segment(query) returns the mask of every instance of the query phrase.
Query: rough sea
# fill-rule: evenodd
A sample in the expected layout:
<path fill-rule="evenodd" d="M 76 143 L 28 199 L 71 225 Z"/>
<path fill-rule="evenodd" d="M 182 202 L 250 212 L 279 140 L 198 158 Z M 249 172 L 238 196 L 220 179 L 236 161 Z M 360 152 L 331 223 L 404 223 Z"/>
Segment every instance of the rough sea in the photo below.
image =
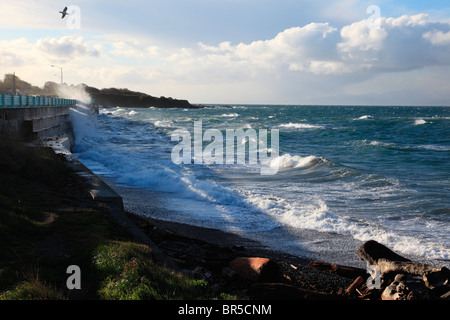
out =
<path fill-rule="evenodd" d="M 450 266 L 450 107 L 440 107 L 235 105 L 230 106 L 218 105 L 200 109 L 116 108 L 101 108 L 98 117 L 81 117 L 82 113 L 73 112 L 76 142 L 73 152 L 88 168 L 108 181 L 123 197 L 126 210 L 149 217 L 223 230 L 258 241 L 265 245 L 294 255 L 347 265 L 362 266 L 355 252 L 363 242 L 372 239 L 382 243 L 398 253 L 412 259 L 438 265 Z M 178 130 L 194 133 L 194 123 L 202 122 L 203 134 L 212 128 L 216 134 L 222 133 L 223 140 L 214 140 L 216 147 L 223 141 L 223 157 L 226 157 L 227 130 L 245 130 L 279 132 L 278 153 L 264 163 L 251 163 L 249 156 L 245 163 L 208 163 L 197 161 L 192 147 L 192 163 L 175 164 L 172 158 L 174 149 L 182 140 L 172 139 L 172 134 Z M 253 146 L 254 135 L 234 140 L 236 148 Z M 262 165 L 276 168 L 277 174 L 261 175 Z M 212 139 L 204 135 L 202 150 L 211 150 Z"/>

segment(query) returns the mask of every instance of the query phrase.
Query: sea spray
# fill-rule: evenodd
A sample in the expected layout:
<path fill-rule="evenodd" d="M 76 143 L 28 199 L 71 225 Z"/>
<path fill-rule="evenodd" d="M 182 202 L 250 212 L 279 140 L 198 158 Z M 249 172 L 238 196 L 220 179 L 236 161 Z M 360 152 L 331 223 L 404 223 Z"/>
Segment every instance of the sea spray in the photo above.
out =
<path fill-rule="evenodd" d="M 75 86 L 59 85 L 57 88 L 57 94 L 64 98 L 77 99 L 77 106 L 70 109 L 70 116 L 75 137 L 75 145 L 87 136 L 92 136 L 98 134 L 98 129 L 97 120 L 92 107 L 91 106 L 92 99 L 85 89 L 84 85 Z"/>
<path fill-rule="evenodd" d="M 57 95 L 63 98 L 70 99 L 75 99 L 85 104 L 90 104 L 92 100 L 91 96 L 86 92 L 85 87 L 86 86 L 80 85 L 76 86 L 58 85 L 56 88 Z"/>
<path fill-rule="evenodd" d="M 83 139 L 87 136 L 92 136 L 98 134 L 97 125 L 97 120 L 91 109 L 89 105 L 79 102 L 76 107 L 70 109 L 70 113 L 73 129 L 75 137 L 75 144 Z"/>

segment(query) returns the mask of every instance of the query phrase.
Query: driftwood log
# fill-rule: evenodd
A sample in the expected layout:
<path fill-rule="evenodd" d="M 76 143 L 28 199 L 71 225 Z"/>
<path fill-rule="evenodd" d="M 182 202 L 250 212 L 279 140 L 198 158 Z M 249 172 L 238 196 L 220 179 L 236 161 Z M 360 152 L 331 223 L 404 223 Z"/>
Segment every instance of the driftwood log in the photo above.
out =
<path fill-rule="evenodd" d="M 397 254 L 385 246 L 373 240 L 370 240 L 365 243 L 357 250 L 356 254 L 369 265 L 377 265 L 377 260 L 382 259 L 393 261 L 406 262 L 411 261 Z"/>
<path fill-rule="evenodd" d="M 388 274 L 388 273 L 417 275 L 422 276 L 426 286 L 431 289 L 433 289 L 447 284 L 450 277 L 450 270 L 445 267 L 435 267 L 425 264 L 417 262 L 403 262 L 391 261 L 383 259 L 378 259 L 377 265 L 380 269 L 381 275 Z"/>
<path fill-rule="evenodd" d="M 354 279 L 360 276 L 366 279 L 368 275 L 365 269 L 358 268 L 345 266 L 340 265 L 336 264 L 327 263 L 319 261 L 313 261 L 309 262 L 308 266 L 313 268 L 330 272 L 344 277 Z"/>
<path fill-rule="evenodd" d="M 345 292 L 347 295 L 351 295 L 357 288 L 361 286 L 364 282 L 365 281 L 363 277 L 359 276 L 347 289 Z"/>
<path fill-rule="evenodd" d="M 445 267 L 434 267 L 427 264 L 411 261 L 397 254 L 383 245 L 375 241 L 371 240 L 363 244 L 357 251 L 357 255 L 369 265 L 376 265 L 380 270 L 382 277 L 394 277 L 398 274 L 421 276 L 425 285 L 430 289 L 434 289 L 443 286 L 449 286 L 450 270 Z"/>

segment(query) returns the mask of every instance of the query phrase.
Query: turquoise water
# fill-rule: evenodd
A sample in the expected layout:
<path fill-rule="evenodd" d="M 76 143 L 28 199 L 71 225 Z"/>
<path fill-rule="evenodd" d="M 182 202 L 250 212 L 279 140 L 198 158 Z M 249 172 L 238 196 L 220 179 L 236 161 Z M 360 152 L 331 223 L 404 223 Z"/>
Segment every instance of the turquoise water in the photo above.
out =
<path fill-rule="evenodd" d="M 197 109 L 146 109 L 116 108 L 102 109 L 96 120 L 95 128 L 77 127 L 76 156 L 95 172 L 108 178 L 123 194 L 126 207 L 132 211 L 157 218 L 222 229 L 262 241 L 266 245 L 298 255 L 330 258 L 339 262 L 340 253 L 347 252 L 351 257 L 362 241 L 374 239 L 405 255 L 448 264 L 450 255 L 450 107 L 300 106 L 234 105 Z M 194 121 L 202 121 L 203 130 L 217 129 L 225 135 L 227 129 L 279 130 L 279 155 L 270 160 L 270 166 L 276 166 L 278 172 L 274 175 L 260 175 L 260 164 L 174 164 L 170 155 L 177 141 L 171 141 L 171 135 L 177 128 L 193 133 Z M 240 142 L 246 146 L 250 144 L 249 140 Z"/>

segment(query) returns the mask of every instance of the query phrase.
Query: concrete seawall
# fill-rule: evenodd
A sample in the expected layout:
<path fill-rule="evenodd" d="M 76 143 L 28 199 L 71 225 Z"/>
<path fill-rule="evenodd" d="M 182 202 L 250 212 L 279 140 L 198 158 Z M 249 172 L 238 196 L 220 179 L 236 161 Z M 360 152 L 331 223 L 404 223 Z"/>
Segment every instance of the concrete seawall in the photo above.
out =
<path fill-rule="evenodd" d="M 65 135 L 73 142 L 73 136 L 72 125 L 70 119 L 70 106 L 51 107 L 10 108 L 0 108 L 0 132 L 9 136 L 18 138 L 28 142 L 49 138 L 58 137 Z"/>
<path fill-rule="evenodd" d="M 52 97 L 30 96 L 17 96 L 0 94 L 0 130 L 1 134 L 20 139 L 29 142 L 64 136 L 68 137 L 72 144 L 74 139 L 70 115 L 70 108 L 76 106 L 78 100 Z"/>

